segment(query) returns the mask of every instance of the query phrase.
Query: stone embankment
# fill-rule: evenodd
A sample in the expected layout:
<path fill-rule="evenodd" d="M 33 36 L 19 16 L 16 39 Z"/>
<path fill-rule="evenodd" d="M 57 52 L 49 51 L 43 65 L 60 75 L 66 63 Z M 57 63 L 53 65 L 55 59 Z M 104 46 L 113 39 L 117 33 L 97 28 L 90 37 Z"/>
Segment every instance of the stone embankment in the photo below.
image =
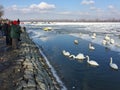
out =
<path fill-rule="evenodd" d="M 29 37 L 25 31 L 23 34 L 21 34 L 22 41 L 21 42 L 19 52 L 19 57 L 20 57 L 18 61 L 16 63 L 22 67 L 15 69 L 17 73 L 18 71 L 23 73 L 23 76 L 17 80 L 16 86 L 17 86 L 16 90 L 60 90 L 60 86 L 59 85 L 56 81 L 56 80 L 53 76 L 53 74 L 52 74 L 50 69 L 46 63 L 46 62 L 43 57 L 40 53 L 38 48 L 32 41 Z"/>

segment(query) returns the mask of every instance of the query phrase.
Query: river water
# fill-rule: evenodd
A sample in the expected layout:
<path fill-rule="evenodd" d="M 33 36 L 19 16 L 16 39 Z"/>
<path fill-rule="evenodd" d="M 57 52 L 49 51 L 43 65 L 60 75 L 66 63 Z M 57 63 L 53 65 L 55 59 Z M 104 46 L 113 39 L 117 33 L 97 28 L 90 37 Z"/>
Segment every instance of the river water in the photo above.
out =
<path fill-rule="evenodd" d="M 30 37 L 38 46 L 42 51 L 47 58 L 47 59 L 56 72 L 57 75 L 67 89 L 68 90 L 120 90 L 120 40 L 120 23 L 83 23 L 69 24 L 63 23 L 65 24 L 58 24 L 42 25 L 38 25 L 26 24 L 27 32 L 28 32 Z M 81 53 L 89 56 L 91 60 L 95 60 L 99 63 L 99 67 L 92 66 L 87 63 L 87 59 L 82 60 L 78 60 L 64 56 L 62 52 L 64 49 L 74 55 L 76 55 L 79 53 Z M 109 35 L 115 42 L 113 44 L 105 45 L 102 44 L 102 40 L 104 39 L 105 35 Z M 110 57 L 114 58 L 113 59 L 113 63 L 117 64 L 119 68 L 118 70 L 113 70 L 109 65 L 110 61 Z M 43 28 L 48 26 L 53 28 L 52 29 L 51 31 L 44 31 Z M 90 42 L 95 48 L 95 50 L 89 50 L 88 46 Z M 96 32 L 96 38 L 92 40 L 91 35 Z M 74 44 L 74 40 L 78 40 L 78 44 Z"/>

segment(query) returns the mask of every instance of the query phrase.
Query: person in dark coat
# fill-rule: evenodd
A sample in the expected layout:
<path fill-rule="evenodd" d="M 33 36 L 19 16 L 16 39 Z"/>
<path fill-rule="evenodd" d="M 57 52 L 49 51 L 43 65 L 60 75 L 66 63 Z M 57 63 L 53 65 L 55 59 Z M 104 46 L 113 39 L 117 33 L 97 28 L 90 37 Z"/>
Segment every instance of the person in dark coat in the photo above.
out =
<path fill-rule="evenodd" d="M 10 32 L 11 28 L 9 24 L 9 21 L 5 21 L 3 25 L 2 24 L 2 29 L 4 32 L 5 37 L 6 41 L 6 45 L 11 45 L 12 44 L 11 41 Z"/>
<path fill-rule="evenodd" d="M 2 22 L 0 20 L 0 37 L 2 37 Z"/>
<path fill-rule="evenodd" d="M 20 31 L 20 27 L 17 21 L 15 20 L 11 23 L 13 23 L 11 26 L 11 30 L 10 34 L 12 39 L 12 48 L 14 49 L 18 49 L 18 40 L 20 36 L 19 35 Z"/>
<path fill-rule="evenodd" d="M 18 18 L 17 22 L 19 26 L 20 29 L 18 41 L 21 41 L 20 37 L 21 33 L 20 21 Z"/>

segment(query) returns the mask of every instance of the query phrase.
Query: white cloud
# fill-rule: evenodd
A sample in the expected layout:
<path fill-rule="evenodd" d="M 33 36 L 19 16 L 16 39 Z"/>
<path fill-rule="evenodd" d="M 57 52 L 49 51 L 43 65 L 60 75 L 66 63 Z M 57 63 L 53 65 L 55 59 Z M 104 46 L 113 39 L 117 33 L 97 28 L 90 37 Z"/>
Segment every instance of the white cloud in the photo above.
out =
<path fill-rule="evenodd" d="M 108 8 L 110 12 L 115 12 L 113 13 L 117 12 L 116 13 L 120 11 L 115 7 L 113 5 L 109 5 Z"/>
<path fill-rule="evenodd" d="M 41 3 L 37 5 L 38 4 L 34 4 L 30 5 L 30 8 L 33 9 L 43 9 L 41 10 L 46 9 L 54 9 L 55 7 L 55 5 L 53 4 L 49 4 L 45 2 L 41 2 Z"/>
<path fill-rule="evenodd" d="M 120 10 L 118 10 L 115 6 L 111 5 L 108 6 L 108 7 L 110 15 L 114 17 L 115 18 L 119 17 L 120 15 Z"/>
<path fill-rule="evenodd" d="M 94 0 L 84 0 L 80 3 L 83 5 L 90 5 L 95 3 Z"/>
<path fill-rule="evenodd" d="M 14 10 L 17 10 L 17 5 L 13 5 L 11 8 Z"/>
<path fill-rule="evenodd" d="M 100 8 L 94 7 L 94 6 L 89 8 L 91 9 L 89 10 L 98 12 L 102 12 L 105 11 Z"/>
<path fill-rule="evenodd" d="M 49 4 L 45 2 L 41 2 L 41 3 L 37 5 L 38 4 L 33 4 L 27 7 L 20 7 L 16 5 L 14 5 L 8 8 L 5 9 L 12 12 L 18 11 L 16 12 L 26 13 L 30 13 L 31 11 L 34 12 L 40 12 L 38 13 L 44 12 L 44 13 L 48 11 L 49 12 L 51 10 L 55 9 L 55 5 L 53 4 Z"/>
<path fill-rule="evenodd" d="M 54 4 L 49 4 L 45 2 L 42 2 L 38 4 L 33 4 L 29 6 L 25 7 L 22 7 L 15 5 L 5 8 L 4 9 L 5 13 L 4 11 L 4 16 L 2 17 L 12 18 L 10 19 L 18 17 L 25 18 L 30 18 L 30 17 L 34 18 L 34 15 L 36 17 L 40 17 L 41 13 L 44 17 L 46 13 L 47 16 L 49 12 L 50 13 L 53 12 L 55 8 L 56 8 Z"/>
<path fill-rule="evenodd" d="M 96 10 L 96 7 L 90 7 L 90 10 Z"/>
<path fill-rule="evenodd" d="M 113 5 L 109 5 L 108 8 L 110 9 L 114 9 L 114 6 Z"/>

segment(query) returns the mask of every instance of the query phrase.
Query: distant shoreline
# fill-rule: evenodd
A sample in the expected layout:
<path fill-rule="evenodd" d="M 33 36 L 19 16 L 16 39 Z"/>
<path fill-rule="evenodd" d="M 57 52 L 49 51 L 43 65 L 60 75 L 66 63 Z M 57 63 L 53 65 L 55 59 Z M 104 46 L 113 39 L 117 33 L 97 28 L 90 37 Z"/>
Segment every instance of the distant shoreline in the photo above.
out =
<path fill-rule="evenodd" d="M 46 24 L 50 25 L 55 24 L 78 24 L 76 23 L 80 24 L 84 23 L 85 24 L 90 23 L 88 24 L 92 23 L 90 24 L 94 23 L 96 24 L 103 23 L 120 23 L 120 22 L 77 22 L 73 21 L 75 22 L 71 21 L 67 22 L 69 21 L 64 22 L 66 21 L 21 21 L 21 23 L 26 23 L 26 22 L 30 24 Z"/>
<path fill-rule="evenodd" d="M 83 25 L 86 24 L 84 25 L 97 24 L 95 25 L 102 24 L 114 24 L 112 23 L 117 24 L 119 24 L 120 22 L 45 22 L 33 21 L 35 22 L 27 21 L 23 21 L 25 22 L 21 22 L 21 24 L 26 24 L 35 25 L 39 25 L 37 26 L 42 25 L 40 26 L 49 25 Z"/>
<path fill-rule="evenodd" d="M 84 23 L 82 22 L 87 23 L 85 22 L 89 23 L 87 22 L 92 23 L 96 22 L 95 23 L 99 22 L 97 23 L 102 22 L 120 22 L 120 20 L 97 20 L 99 21 L 95 20 L 91 21 L 93 20 L 85 20 L 81 21 L 73 20 L 20 20 L 23 22 L 48 22 L 46 23 L 55 22 L 77 22 L 82 23 L 80 22 Z"/>

